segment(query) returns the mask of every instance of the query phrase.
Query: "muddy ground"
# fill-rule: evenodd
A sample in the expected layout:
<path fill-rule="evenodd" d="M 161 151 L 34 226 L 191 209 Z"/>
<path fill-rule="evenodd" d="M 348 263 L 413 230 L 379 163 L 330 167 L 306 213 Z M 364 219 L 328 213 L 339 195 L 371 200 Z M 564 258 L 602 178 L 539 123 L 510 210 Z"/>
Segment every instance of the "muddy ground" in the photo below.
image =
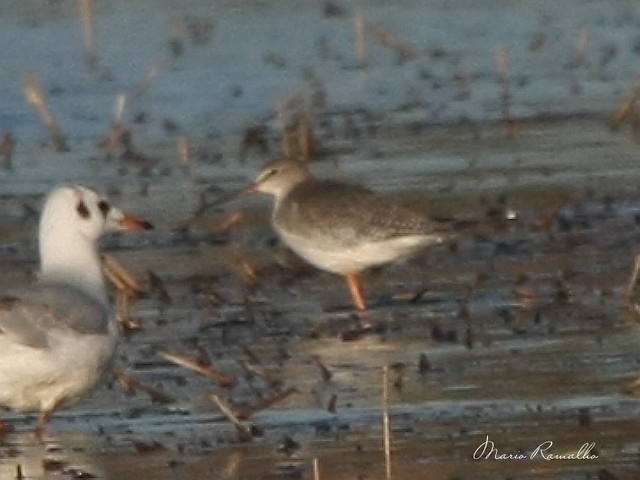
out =
<path fill-rule="evenodd" d="M 342 160 L 356 172 L 337 172 L 389 186 L 406 181 L 407 187 L 390 194 L 449 223 L 457 238 L 404 263 L 391 265 L 368 275 L 367 289 L 373 307 L 363 320 L 371 329 L 354 336 L 357 318 L 351 310 L 343 280 L 304 266 L 277 244 L 267 224 L 268 199 L 241 198 L 211 209 L 186 229 L 184 213 L 205 188 L 197 177 L 178 168 L 143 178 L 132 172 L 124 176 L 114 200 L 155 220 L 157 231 L 106 239 L 104 248 L 144 279 L 150 271 L 162 280 L 168 297 L 153 289 L 131 309 L 143 329 L 125 335 L 118 356 L 118 367 L 175 398 L 170 404 L 154 404 L 144 392 L 128 395 L 112 380 L 85 402 L 54 417 L 51 440 L 43 447 L 33 442 L 33 418 L 7 414 L 19 433 L 6 436 L 1 449 L 3 477 L 10 478 L 19 463 L 28 478 L 56 477 L 72 468 L 103 478 L 204 478 L 215 473 L 222 478 L 312 478 L 312 460 L 317 457 L 322 478 L 385 478 L 382 445 L 382 366 L 390 365 L 393 478 L 635 478 L 638 465 L 638 398 L 623 391 L 640 373 L 636 315 L 624 303 L 627 282 L 638 246 L 637 147 L 626 133 L 612 133 L 600 117 L 522 123 L 512 138 L 505 138 L 502 125 L 482 127 L 474 136 L 460 128 L 427 129 L 398 136 L 398 127 L 379 130 L 380 156 L 367 162 Z M 39 196 L 15 193 L 3 198 L 2 284 L 28 280 L 37 268 L 34 235 Z M 256 438 L 241 444 L 235 430 L 208 398 L 213 392 L 237 406 L 248 405 L 294 386 L 297 393 L 250 417 Z M 553 441 L 553 453 L 567 454 L 593 442 L 596 460 L 473 460 L 474 451 L 489 436 L 501 453 L 530 455 L 542 442 Z M 205 358 L 238 381 L 231 389 L 163 360 L 158 350 Z M 425 149 L 438 160 L 437 172 L 423 175 L 417 155 Z M 14 189 L 42 167 L 38 162 L 13 173 Z M 80 160 L 77 168 L 114 170 L 104 159 Z M 246 219 L 226 232 L 218 232 L 222 221 L 237 211 Z M 476 162 L 459 162 L 460 152 L 481 151 Z M 336 169 L 331 161 L 317 160 L 316 168 L 328 174 Z M 247 278 L 243 261 L 255 268 L 258 279 Z M 220 183 L 231 190 L 243 181 L 233 178 Z M 246 369 L 248 364 L 268 373 L 264 378 Z M 339 143 L 343 151 L 358 142 L 345 140 Z M 329 370 L 324 376 L 317 359 Z"/>
<path fill-rule="evenodd" d="M 388 365 L 393 479 L 635 479 L 640 468 L 640 400 L 628 387 L 640 374 L 640 344 L 635 291 L 627 302 L 627 284 L 640 243 L 639 147 L 631 125 L 610 129 L 611 115 L 632 85 L 637 53 L 633 49 L 638 13 L 634 3 L 591 3 L 574 22 L 558 14 L 555 2 L 532 2 L 532 12 L 497 1 L 485 9 L 460 2 L 430 2 L 427 13 L 412 1 L 395 9 L 376 3 L 371 15 L 415 39 L 422 13 L 433 31 L 450 12 L 463 15 L 448 35 L 465 41 L 448 43 L 437 35 L 419 48 L 419 60 L 401 62 L 377 45 L 369 67 L 355 66 L 328 31 L 313 35 L 328 35 L 329 60 L 314 60 L 329 93 L 329 105 L 312 107 L 317 154 L 311 166 L 319 175 L 357 181 L 435 217 L 456 233 L 450 241 L 412 259 L 368 273 L 365 282 L 372 309 L 362 317 L 352 311 L 343 280 L 304 265 L 278 243 L 268 224 L 270 200 L 262 197 L 240 197 L 218 204 L 214 200 L 248 183 L 264 161 L 281 149 L 281 132 L 272 107 L 299 79 L 279 89 L 279 77 L 241 69 L 218 90 L 206 91 L 212 105 L 198 105 L 204 97 L 190 81 L 201 78 L 204 50 L 191 49 L 191 61 L 168 70 L 125 119 L 134 134 L 135 155 L 119 146 L 108 152 L 100 143 L 109 131 L 112 95 L 131 85 L 120 77 L 84 84 L 81 61 L 66 69 L 27 51 L 21 62 L 40 61 L 52 100 L 69 138 L 69 151 L 58 153 L 10 79 L 5 82 L 7 105 L 0 126 L 18 140 L 10 166 L 0 171 L 0 288 L 33 280 L 37 269 L 36 225 L 43 194 L 55 184 L 78 180 L 104 189 L 119 206 L 143 214 L 157 226 L 152 232 L 107 237 L 102 245 L 150 288 L 129 310 L 140 329 L 123 333 L 116 368 L 171 398 L 161 403 L 138 389 L 129 393 L 111 376 L 88 400 L 53 417 L 50 439 L 42 446 L 33 438 L 34 417 L 8 412 L 4 416 L 17 430 L 0 442 L 0 478 L 201 479 L 315 479 L 334 479 L 384 479 L 382 371 Z M 294 35 L 289 19 L 302 15 L 336 28 L 316 4 L 300 11 L 251 1 L 248 25 L 261 41 L 260 14 L 269 22 L 282 21 L 285 40 L 273 40 L 256 62 L 271 69 L 282 60 L 300 75 L 294 53 L 277 58 Z M 26 6 L 5 2 L 0 36 L 43 30 L 58 40 L 78 26 L 69 2 L 52 2 L 34 18 Z M 165 4 L 149 17 L 149 2 L 139 2 L 133 13 L 117 2 L 97 9 L 105 30 L 152 31 L 177 12 Z M 253 438 L 244 442 L 210 398 L 214 393 L 240 410 L 291 389 L 296 391 L 247 419 Z M 513 40 L 512 88 L 508 125 L 493 64 L 494 41 Z M 199 358 L 233 377 L 231 388 L 166 361 L 162 351 Z M 593 26 L 586 64 L 550 66 L 560 50 L 571 60 L 583 21 Z M 237 63 L 240 48 L 218 38 L 209 61 L 222 68 Z M 156 56 L 124 36 L 112 42 L 130 42 L 138 73 Z M 453 73 L 466 68 L 478 68 L 468 98 Z M 264 128 L 264 150 L 243 140 L 256 119 Z M 218 6 L 236 28 L 243 23 L 245 11 L 223 2 Z M 191 141 L 190 162 L 180 164 L 175 143 L 183 134 Z M 497 448 L 491 458 L 473 459 L 487 438 Z M 347 2 L 338 22 L 350 24 L 353 5 Z M 101 61 L 113 64 L 114 47 L 103 47 Z M 586 445 L 577 459 L 549 459 L 549 455 L 575 455 Z M 65 50 L 69 45 L 57 40 L 50 48 Z M 475 38 L 490 39 L 490 45 L 473 44 Z M 401 79 L 389 80 L 388 72 L 401 72 Z M 22 63 L 11 57 L 11 73 Z M 228 100 L 231 91 L 238 93 L 238 103 Z M 357 92 L 355 105 L 343 100 Z"/>

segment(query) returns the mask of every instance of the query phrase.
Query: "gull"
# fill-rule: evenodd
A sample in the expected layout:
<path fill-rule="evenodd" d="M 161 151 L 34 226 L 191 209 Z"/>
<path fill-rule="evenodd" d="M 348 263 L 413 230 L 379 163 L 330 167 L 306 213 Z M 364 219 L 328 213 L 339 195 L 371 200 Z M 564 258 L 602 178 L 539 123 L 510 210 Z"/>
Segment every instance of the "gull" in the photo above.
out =
<path fill-rule="evenodd" d="M 366 269 L 406 257 L 431 244 L 443 242 L 443 237 L 428 218 L 406 207 L 397 204 L 386 197 L 360 186 L 337 181 L 316 179 L 302 162 L 284 159 L 271 162 L 264 167 L 249 190 L 271 194 L 275 199 L 272 217 L 272 226 L 284 243 L 296 253 L 317 268 L 345 276 L 354 306 L 359 310 L 366 310 L 367 306 L 359 274 Z"/>
<path fill-rule="evenodd" d="M 151 224 L 139 217 L 125 213 L 113 206 L 95 190 L 81 185 L 66 185 L 55 189 L 47 196 L 40 219 L 39 230 L 40 273 L 38 281 L 32 285 L 12 288 L 5 292 L 0 292 L 0 406 L 20 412 L 40 412 L 35 432 L 42 442 L 54 411 L 74 404 L 89 393 L 112 364 L 118 336 L 117 320 L 109 302 L 98 249 L 98 240 L 104 233 L 121 230 L 139 230 L 152 228 Z"/>

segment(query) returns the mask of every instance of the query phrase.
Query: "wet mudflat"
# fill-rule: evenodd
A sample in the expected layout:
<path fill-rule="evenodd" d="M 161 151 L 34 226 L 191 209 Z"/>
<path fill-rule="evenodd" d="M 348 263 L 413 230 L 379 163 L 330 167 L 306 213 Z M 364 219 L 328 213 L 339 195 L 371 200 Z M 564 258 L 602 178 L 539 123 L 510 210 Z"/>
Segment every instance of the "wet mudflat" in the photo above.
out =
<path fill-rule="evenodd" d="M 451 127 L 418 132 L 379 131 L 380 157 L 366 162 L 343 156 L 339 171 L 331 161 L 316 161 L 318 172 L 358 178 L 449 223 L 457 238 L 411 260 L 369 273 L 366 285 L 373 308 L 360 320 L 349 307 L 347 290 L 340 278 L 305 267 L 275 241 L 267 222 L 269 200 L 243 197 L 209 210 L 187 229 L 183 223 L 204 189 L 200 176 L 177 169 L 149 178 L 128 175 L 110 180 L 119 202 L 155 220 L 157 231 L 107 239 L 105 249 L 143 279 L 151 272 L 164 284 L 164 293 L 152 288 L 130 311 L 142 328 L 124 336 L 116 367 L 173 398 L 169 403 L 155 403 L 143 392 L 128 394 L 112 379 L 80 405 L 55 416 L 51 440 L 41 447 L 32 438 L 33 418 L 6 414 L 18 432 L 3 438 L 0 464 L 3 478 L 13 478 L 19 464 L 27 478 L 72 478 L 82 474 L 108 478 L 313 478 L 313 459 L 317 459 L 321 478 L 385 478 L 382 438 L 382 366 L 389 365 L 393 478 L 634 478 L 638 467 L 639 398 L 624 391 L 640 372 L 636 314 L 623 301 L 638 242 L 636 146 L 625 133 L 613 134 L 599 117 L 523 123 L 513 138 L 505 138 L 501 125 L 483 127 L 480 139 Z M 25 159 L 25 167 L 6 175 L 7 190 L 2 203 L 3 232 L 2 285 L 29 279 L 37 267 L 34 233 L 39 195 L 23 192 L 48 165 Z M 242 409 L 291 388 L 296 392 L 249 417 L 254 439 L 240 443 L 237 432 L 209 398 L 213 393 Z M 205 359 L 235 379 L 231 389 L 164 360 L 161 351 Z M 55 167 L 75 171 L 80 178 L 111 166 L 66 155 Z M 243 167 L 208 167 L 236 172 L 229 176 L 209 174 L 230 191 L 251 178 Z M 576 454 L 582 445 L 593 443 L 592 459 L 548 460 L 534 450 L 553 442 L 546 454 Z M 488 436 L 500 455 L 524 455 L 518 460 L 473 459 Z M 219 224 L 236 211 L 246 220 L 221 233 Z M 476 162 L 458 162 L 459 152 L 481 150 Z M 422 162 L 437 161 L 436 173 L 426 174 Z M 427 147 L 435 160 L 418 155 Z M 246 263 L 256 276 L 246 274 Z"/>
<path fill-rule="evenodd" d="M 102 188 L 121 206 L 144 215 L 156 224 L 156 231 L 107 237 L 103 248 L 142 280 L 146 290 L 128 311 L 134 330 L 124 333 L 115 367 L 140 383 L 127 389 L 111 376 L 87 401 L 55 415 L 46 445 L 34 442 L 32 417 L 7 412 L 4 417 L 17 431 L 0 439 L 0 478 L 221 479 L 384 479 L 382 368 L 388 366 L 393 479 L 635 479 L 640 468 L 640 394 L 628 389 L 640 373 L 640 344 L 635 291 L 627 302 L 627 285 L 639 244 L 640 202 L 637 140 L 627 122 L 615 133 L 609 127 L 610 115 L 632 85 L 638 62 L 637 31 L 640 15 L 634 2 L 529 2 L 526 8 L 506 2 L 398 2 L 394 7 L 373 1 L 364 14 L 417 45 L 417 57 L 370 42 L 367 63 L 354 58 L 352 27 L 355 7 L 352 3 L 256 2 L 211 4 L 194 0 L 183 5 L 147 1 L 97 4 L 96 31 L 101 69 L 90 79 L 82 65 L 80 31 L 73 2 L 0 4 L 0 41 L 15 46 L 0 72 L 5 109 L 0 114 L 0 133 L 12 133 L 17 141 L 10 168 L 0 170 L 0 289 L 34 278 L 37 268 L 36 225 L 43 195 L 55 184 L 79 181 Z M 452 240 L 410 260 L 368 273 L 365 285 L 372 308 L 364 317 L 352 312 L 343 279 L 307 267 L 279 244 L 268 224 L 270 199 L 246 196 L 219 203 L 215 200 L 247 184 L 270 155 L 283 149 L 281 107 L 294 91 L 304 99 L 324 92 L 326 103 L 311 106 L 317 154 L 311 166 L 318 175 L 355 181 L 386 193 L 440 220 L 454 232 Z M 105 149 L 116 94 L 132 92 L 168 46 L 167 28 L 176 17 L 185 21 L 187 50 L 134 99 L 120 120 L 132 131 L 134 149 Z M 25 69 L 39 77 L 68 138 L 69 152 L 56 152 L 18 86 Z M 232 386 L 168 362 L 167 355 L 183 355 L 225 373 Z M 214 403 L 212 394 L 247 415 L 245 440 Z M 508 97 L 495 64 L 500 45 L 511 53 Z M 175 145 L 188 140 L 190 161 L 183 162 Z M 257 125 L 258 142 L 250 145 L 248 131 Z M 150 397 L 139 385 L 156 388 Z"/>

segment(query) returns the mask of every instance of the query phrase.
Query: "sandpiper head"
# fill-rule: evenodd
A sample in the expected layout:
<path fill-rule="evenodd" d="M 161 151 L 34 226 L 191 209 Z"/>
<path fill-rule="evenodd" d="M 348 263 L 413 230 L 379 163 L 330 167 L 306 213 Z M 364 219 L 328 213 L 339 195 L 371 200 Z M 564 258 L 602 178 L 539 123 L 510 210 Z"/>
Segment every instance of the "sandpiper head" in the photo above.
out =
<path fill-rule="evenodd" d="M 64 231 L 68 234 L 78 234 L 90 240 L 96 240 L 105 232 L 121 230 L 139 230 L 152 228 L 150 223 L 137 216 L 123 212 L 110 204 L 108 200 L 92 188 L 80 185 L 67 185 L 55 189 L 47 197 L 40 221 L 40 228 L 41 236 L 53 231 Z"/>
<path fill-rule="evenodd" d="M 269 163 L 263 167 L 249 191 L 267 193 L 273 195 L 277 198 L 282 198 L 295 186 L 311 176 L 306 164 L 299 161 L 289 160 L 276 160 Z"/>

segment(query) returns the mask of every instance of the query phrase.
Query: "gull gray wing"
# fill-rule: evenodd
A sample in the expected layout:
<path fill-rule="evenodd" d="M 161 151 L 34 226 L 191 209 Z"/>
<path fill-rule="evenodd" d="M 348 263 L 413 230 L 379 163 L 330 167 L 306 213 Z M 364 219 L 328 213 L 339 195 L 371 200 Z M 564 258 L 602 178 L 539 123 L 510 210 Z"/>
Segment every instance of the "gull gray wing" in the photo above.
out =
<path fill-rule="evenodd" d="M 441 237 L 431 220 L 426 217 L 403 206 L 394 203 L 384 196 L 359 186 L 330 181 L 304 182 L 291 191 L 274 214 L 274 223 L 276 227 L 293 234 L 309 235 L 323 242 L 338 242 L 346 246 L 354 245 L 363 241 L 382 241 L 396 237 L 412 235 L 434 235 L 434 242 Z"/>
<path fill-rule="evenodd" d="M 49 344 L 49 332 L 53 329 L 60 329 L 73 331 L 78 334 L 104 334 L 108 333 L 109 310 L 104 305 L 78 290 L 68 286 L 42 285 L 24 289 L 11 291 L 4 295 L 0 296 L 0 335 L 6 335 L 16 342 L 36 348 L 46 348 Z"/>

